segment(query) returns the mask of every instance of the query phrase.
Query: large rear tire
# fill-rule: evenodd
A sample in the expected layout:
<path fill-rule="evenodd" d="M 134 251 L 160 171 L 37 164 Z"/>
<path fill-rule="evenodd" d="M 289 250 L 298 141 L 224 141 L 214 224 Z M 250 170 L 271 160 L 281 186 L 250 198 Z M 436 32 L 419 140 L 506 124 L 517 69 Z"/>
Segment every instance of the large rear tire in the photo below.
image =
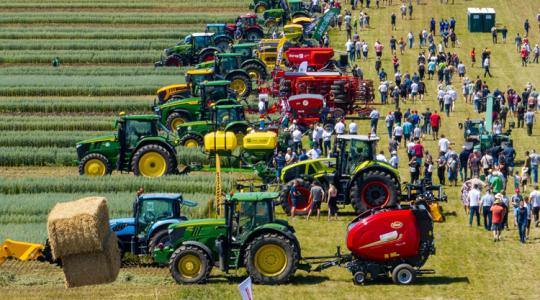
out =
<path fill-rule="evenodd" d="M 300 182 L 297 189 L 302 195 L 299 197 L 295 211 L 295 215 L 306 215 L 309 211 L 312 205 L 312 201 L 310 195 L 310 186 L 309 182 L 299 179 L 295 179 Z M 294 182 L 291 181 L 284 186 L 280 194 L 280 199 L 283 210 L 287 215 L 291 215 L 292 205 L 292 199 L 290 193 L 290 188 Z"/>
<path fill-rule="evenodd" d="M 112 172 L 111 166 L 108 159 L 104 155 L 97 153 L 88 154 L 81 159 L 79 166 L 79 174 L 89 176 L 101 176 L 110 175 Z"/>
<path fill-rule="evenodd" d="M 207 280 L 212 268 L 209 258 L 205 251 L 195 246 L 188 245 L 186 246 L 180 246 L 172 255 L 169 264 L 169 268 L 172 276 L 177 283 L 186 284 L 198 284 L 203 283 Z"/>
<path fill-rule="evenodd" d="M 261 80 L 266 79 L 267 75 L 267 72 L 265 68 L 258 64 L 254 63 L 248 63 L 242 67 L 248 74 L 252 80 Z"/>
<path fill-rule="evenodd" d="M 190 133 L 188 134 L 187 134 L 181 138 L 179 144 L 185 147 L 191 148 L 202 147 L 204 144 L 203 138 L 201 136 L 194 134 Z"/>
<path fill-rule="evenodd" d="M 287 283 L 296 270 L 299 259 L 299 251 L 293 241 L 283 235 L 272 233 L 268 233 L 257 237 L 249 243 L 246 249 L 244 260 L 247 271 L 250 276 L 256 282 L 269 285 Z"/>
<path fill-rule="evenodd" d="M 174 159 L 175 159 L 174 155 L 160 145 L 150 144 L 142 147 L 138 150 L 135 153 L 132 160 L 132 170 L 136 176 L 153 177 L 159 177 L 173 173 L 175 165 Z"/>
<path fill-rule="evenodd" d="M 252 30 L 248 30 L 245 34 L 245 38 L 249 41 L 258 41 L 262 39 L 263 38 L 263 34 L 260 30 L 254 29 L 250 29 Z"/>
<path fill-rule="evenodd" d="M 166 66 L 172 66 L 179 67 L 187 65 L 186 61 L 180 56 L 174 54 L 169 56 L 165 59 L 164 64 Z"/>
<path fill-rule="evenodd" d="M 361 213 L 372 208 L 397 206 L 398 201 L 399 185 L 389 173 L 379 170 L 366 171 L 368 172 L 358 174 L 354 176 L 352 186 L 349 194 L 351 203 L 356 213 Z"/>
<path fill-rule="evenodd" d="M 176 131 L 176 127 L 184 123 L 191 121 L 190 118 L 183 114 L 176 112 L 170 114 L 167 118 L 166 125 L 167 128 L 173 131 Z"/>
<path fill-rule="evenodd" d="M 238 73 L 227 77 L 227 80 L 231 81 L 230 87 L 234 89 L 239 97 L 244 98 L 248 97 L 251 93 L 252 89 L 252 84 L 251 79 L 248 75 L 240 73 Z"/>

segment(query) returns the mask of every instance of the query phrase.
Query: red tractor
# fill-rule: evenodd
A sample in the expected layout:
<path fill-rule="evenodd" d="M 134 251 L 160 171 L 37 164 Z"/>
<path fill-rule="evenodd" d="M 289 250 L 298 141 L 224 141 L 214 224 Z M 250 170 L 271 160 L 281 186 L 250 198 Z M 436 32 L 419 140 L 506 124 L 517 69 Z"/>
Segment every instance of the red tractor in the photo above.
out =
<path fill-rule="evenodd" d="M 247 13 L 249 14 L 239 16 L 236 20 L 236 22 L 232 24 L 226 24 L 226 30 L 230 35 L 234 37 L 237 29 L 237 24 L 241 23 L 242 25 L 241 31 L 242 35 L 242 38 L 251 41 L 258 41 L 264 37 L 264 31 L 262 26 L 257 23 L 257 15 L 254 13 Z"/>

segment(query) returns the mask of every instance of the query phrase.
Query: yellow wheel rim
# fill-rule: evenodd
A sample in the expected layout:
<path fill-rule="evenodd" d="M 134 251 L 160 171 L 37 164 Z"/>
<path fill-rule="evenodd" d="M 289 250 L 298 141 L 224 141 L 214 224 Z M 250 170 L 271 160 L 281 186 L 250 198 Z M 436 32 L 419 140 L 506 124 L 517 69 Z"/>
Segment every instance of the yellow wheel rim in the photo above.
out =
<path fill-rule="evenodd" d="M 106 166 L 101 160 L 97 159 L 90 159 L 85 163 L 84 168 L 84 174 L 90 176 L 104 176 L 106 173 Z"/>
<path fill-rule="evenodd" d="M 267 244 L 258 249 L 255 255 L 255 266 L 260 273 L 264 276 L 271 277 L 280 275 L 285 269 L 287 265 L 288 261 L 285 251 L 282 247 L 274 244 Z"/>
<path fill-rule="evenodd" d="M 185 123 L 185 120 L 182 118 L 175 118 L 171 123 L 171 128 L 172 130 L 176 130 L 177 126 L 181 125 L 181 124 Z"/>
<path fill-rule="evenodd" d="M 239 95 L 243 95 L 246 91 L 247 87 L 245 83 L 242 79 L 234 79 L 231 83 L 230 85 L 232 89 L 234 89 Z"/>
<path fill-rule="evenodd" d="M 256 8 L 256 13 L 262 13 L 267 9 L 263 6 L 265 5 L 261 5 Z"/>
<path fill-rule="evenodd" d="M 197 256 L 189 254 L 184 256 L 179 260 L 178 265 L 178 269 L 183 276 L 187 278 L 193 278 L 200 274 L 202 270 L 202 263 L 198 256 Z"/>
<path fill-rule="evenodd" d="M 188 139 L 184 142 L 184 146 L 190 148 L 199 147 L 199 142 L 197 140 L 193 139 Z"/>
<path fill-rule="evenodd" d="M 248 74 L 252 80 L 257 80 L 261 78 L 261 75 L 259 71 L 254 69 L 248 71 Z"/>
<path fill-rule="evenodd" d="M 148 177 L 159 177 L 165 175 L 166 169 L 166 161 L 164 157 L 160 154 L 156 152 L 148 152 L 143 155 L 140 159 L 138 164 L 141 175 Z"/>

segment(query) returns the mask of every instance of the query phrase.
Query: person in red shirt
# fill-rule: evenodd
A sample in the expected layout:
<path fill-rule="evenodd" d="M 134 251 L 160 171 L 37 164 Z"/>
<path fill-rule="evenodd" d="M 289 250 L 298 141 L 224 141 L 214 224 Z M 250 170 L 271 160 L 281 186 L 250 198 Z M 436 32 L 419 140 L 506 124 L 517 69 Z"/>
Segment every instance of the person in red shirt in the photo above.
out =
<path fill-rule="evenodd" d="M 502 205 L 502 194 L 498 193 L 495 197 L 496 199 L 490 210 L 492 214 L 492 228 L 494 235 L 494 241 L 500 241 L 500 237 L 502 229 L 502 224 L 506 210 Z"/>
<path fill-rule="evenodd" d="M 474 63 L 475 65 L 476 59 L 475 48 L 472 48 L 471 52 L 470 50 L 471 63 L 471 67 L 474 67 Z"/>
<path fill-rule="evenodd" d="M 528 52 L 526 47 L 522 47 L 520 51 L 520 55 L 522 60 L 522 66 L 527 66 Z"/>
<path fill-rule="evenodd" d="M 437 112 L 436 109 L 432 115 L 431 113 L 430 119 L 429 121 L 432 129 L 432 133 L 433 137 L 434 140 L 438 139 L 438 134 L 440 125 L 441 117 Z"/>
<path fill-rule="evenodd" d="M 422 161 L 424 154 L 424 148 L 422 144 L 420 143 L 420 139 L 416 138 L 418 139 L 415 139 L 415 144 L 413 147 L 414 155 L 416 158 L 416 163 L 418 175 L 419 178 L 421 174 L 421 170 L 420 166 L 422 165 Z"/>

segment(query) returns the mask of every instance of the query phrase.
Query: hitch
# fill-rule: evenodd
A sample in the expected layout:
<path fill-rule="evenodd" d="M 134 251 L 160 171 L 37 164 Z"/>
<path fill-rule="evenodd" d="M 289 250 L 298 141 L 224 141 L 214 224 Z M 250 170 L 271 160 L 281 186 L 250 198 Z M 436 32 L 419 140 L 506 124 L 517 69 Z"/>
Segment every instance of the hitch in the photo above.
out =
<path fill-rule="evenodd" d="M 342 255 L 341 252 L 341 246 L 336 246 L 337 250 L 335 255 L 329 256 L 321 256 L 305 257 L 301 259 L 307 263 L 303 263 L 298 266 L 301 269 L 309 272 L 313 271 L 315 272 L 319 272 L 325 269 L 330 268 L 335 266 L 339 266 L 352 260 L 352 254 Z M 315 264 L 316 268 L 312 268 Z"/>

